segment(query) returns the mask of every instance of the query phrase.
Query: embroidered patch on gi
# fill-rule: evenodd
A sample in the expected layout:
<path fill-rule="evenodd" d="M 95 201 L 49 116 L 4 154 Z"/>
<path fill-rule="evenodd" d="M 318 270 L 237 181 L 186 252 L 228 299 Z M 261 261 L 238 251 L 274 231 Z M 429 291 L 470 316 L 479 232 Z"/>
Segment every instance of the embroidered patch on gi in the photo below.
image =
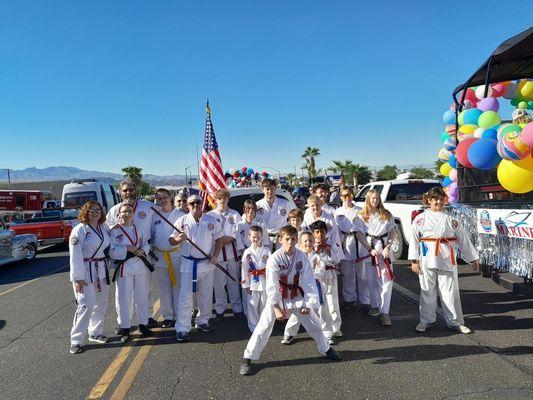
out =
<path fill-rule="evenodd" d="M 230 216 L 229 219 L 229 223 L 233 225 L 234 223 L 235 225 L 235 218 L 234 216 Z"/>
<path fill-rule="evenodd" d="M 268 255 L 264 255 L 262 259 L 264 261 L 262 262 L 267 262 L 269 257 Z"/>
<path fill-rule="evenodd" d="M 451 223 L 453 228 L 455 229 L 458 228 L 458 221 L 456 219 L 452 219 Z"/>
<path fill-rule="evenodd" d="M 124 240 L 124 235 L 120 234 L 122 235 L 118 235 L 116 239 L 118 240 L 116 241 L 123 242 Z"/>
<path fill-rule="evenodd" d="M 209 228 L 207 229 L 211 231 L 214 229 L 214 225 L 215 224 L 209 223 L 207 227 Z"/>
<path fill-rule="evenodd" d="M 146 217 L 146 213 L 143 211 L 141 211 L 137 214 L 140 219 L 145 219 Z"/>
<path fill-rule="evenodd" d="M 422 218 L 418 218 L 420 219 L 417 219 L 416 223 L 418 226 L 422 226 L 424 223 L 424 219 Z"/>
<path fill-rule="evenodd" d="M 257 210 L 257 214 L 262 215 L 263 215 L 264 211 L 262 208 L 258 208 Z"/>
<path fill-rule="evenodd" d="M 287 269 L 287 267 L 283 265 L 280 265 L 279 267 L 281 271 L 282 269 L 282 271 Z"/>
<path fill-rule="evenodd" d="M 287 213 L 286 209 L 280 209 L 279 214 L 280 212 L 280 215 L 284 217 L 284 215 L 285 217 Z"/>
<path fill-rule="evenodd" d="M 92 236 L 91 232 L 86 232 L 86 239 L 88 239 Z"/>
<path fill-rule="evenodd" d="M 78 245 L 79 241 L 77 237 L 71 237 L 69 242 L 71 243 L 69 244 L 76 246 L 74 245 Z"/>
<path fill-rule="evenodd" d="M 156 225 L 160 224 L 161 222 L 161 220 L 157 220 L 153 223 Z"/>

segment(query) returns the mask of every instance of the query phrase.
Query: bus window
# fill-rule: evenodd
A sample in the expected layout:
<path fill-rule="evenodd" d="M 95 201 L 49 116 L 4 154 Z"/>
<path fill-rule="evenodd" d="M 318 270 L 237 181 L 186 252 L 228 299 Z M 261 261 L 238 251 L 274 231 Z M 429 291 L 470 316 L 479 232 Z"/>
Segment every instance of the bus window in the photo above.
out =
<path fill-rule="evenodd" d="M 64 208 L 79 208 L 88 201 L 93 200 L 97 200 L 96 192 L 92 191 L 86 191 L 82 192 L 72 192 L 64 194 Z"/>

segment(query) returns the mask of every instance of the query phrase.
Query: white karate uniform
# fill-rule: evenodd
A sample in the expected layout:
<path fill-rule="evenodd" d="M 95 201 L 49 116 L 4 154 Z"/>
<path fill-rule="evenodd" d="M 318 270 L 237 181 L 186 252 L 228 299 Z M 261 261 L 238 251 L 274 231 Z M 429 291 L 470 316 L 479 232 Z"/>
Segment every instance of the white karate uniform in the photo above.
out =
<path fill-rule="evenodd" d="M 457 266 L 456 259 L 459 250 L 463 259 L 467 262 L 471 262 L 479 258 L 478 254 L 469 239 L 463 228 L 455 218 L 446 212 L 435 212 L 428 209 L 416 217 L 413 221 L 409 249 L 409 260 L 420 260 L 420 270 L 419 279 L 421 288 L 420 297 L 420 322 L 427 324 L 433 323 L 436 319 L 437 293 L 440 297 L 445 320 L 448 326 L 455 327 L 464 324 L 460 298 Z M 438 245 L 436 240 L 430 239 L 450 238 L 450 241 L 442 241 Z M 423 238 L 431 240 L 424 241 Z"/>
<path fill-rule="evenodd" d="M 133 303 L 137 314 L 138 324 L 147 325 L 149 316 L 149 286 L 151 273 L 143 262 L 139 257 L 134 257 L 126 260 L 127 252 L 127 245 L 143 248 L 146 258 L 149 252 L 150 247 L 142 231 L 137 228 L 135 224 L 128 226 L 123 226 L 117 225 L 110 231 L 110 248 L 109 255 L 111 259 L 119 261 L 124 260 L 121 264 L 116 266 L 120 269 L 117 273 L 115 299 L 116 303 L 117 319 L 120 328 L 131 328 L 131 323 L 133 312 Z"/>
<path fill-rule="evenodd" d="M 335 217 L 331 214 L 323 210 L 322 211 L 320 217 L 315 218 L 311 212 L 305 214 L 304 219 L 302 225 L 302 230 L 312 233 L 310 229 L 311 224 L 317 220 L 321 220 L 325 222 L 327 227 L 327 240 L 333 247 L 333 245 L 342 251 L 341 240 L 337 223 Z"/>
<path fill-rule="evenodd" d="M 169 237 L 177 232 L 158 215 L 154 213 L 152 220 L 151 236 L 152 238 L 151 246 L 157 258 L 154 264 L 155 269 L 154 274 L 159 286 L 160 304 L 160 310 L 164 320 L 173 320 L 177 318 L 180 283 L 180 274 L 181 258 L 180 246 L 171 246 L 169 243 Z M 173 225 L 184 213 L 179 208 L 175 208 L 168 212 L 161 212 Z"/>
<path fill-rule="evenodd" d="M 354 205 L 351 207 L 346 207 L 342 206 L 336 209 L 334 216 L 337 222 L 340 237 L 344 254 L 345 257 L 339 262 L 339 268 L 342 274 L 342 295 L 344 302 L 355 302 L 359 299 L 360 304 L 369 304 L 368 285 L 363 281 L 362 272 L 362 264 L 354 265 L 353 260 L 359 259 L 359 246 L 358 241 L 355 236 L 356 230 L 353 225 L 358 223 L 357 214 L 360 209 Z"/>
<path fill-rule="evenodd" d="M 105 316 L 108 304 L 109 276 L 107 261 L 104 251 L 109 247 L 109 228 L 104 224 L 95 229 L 91 225 L 80 223 L 74 227 L 71 233 L 69 242 L 70 260 L 70 277 L 74 290 L 77 306 L 70 335 L 71 345 L 83 345 L 87 332 L 94 337 L 102 334 Z M 74 286 L 74 281 L 83 280 L 87 283 L 83 288 L 83 293 L 77 293 Z"/>
<path fill-rule="evenodd" d="M 271 253 L 268 246 L 257 247 L 251 246 L 243 252 L 241 267 L 242 265 L 241 274 L 242 278 L 241 283 L 245 293 L 248 288 L 251 292 L 244 297 L 247 302 L 247 318 L 249 330 L 253 332 L 259 320 L 261 314 L 266 304 L 267 297 L 266 293 L 265 274 L 264 276 L 266 264 Z M 256 276 L 253 274 L 254 269 L 263 273 Z M 250 264 L 253 263 L 254 268 Z"/>
<path fill-rule="evenodd" d="M 149 245 L 151 242 L 151 224 L 154 213 L 155 214 L 151 207 L 155 207 L 159 211 L 161 211 L 160 206 L 156 204 L 143 199 L 137 199 L 134 205 L 134 213 L 133 222 L 136 226 L 138 230 L 142 232 L 143 236 Z M 111 229 L 118 223 L 119 210 L 123 202 L 121 202 L 110 209 L 106 217 L 106 223 Z M 148 298 L 149 316 L 153 316 L 153 303 L 151 291 L 152 274 L 148 274 L 149 284 L 149 289 Z"/>
<path fill-rule="evenodd" d="M 368 243 L 371 244 L 371 236 L 379 237 L 385 235 L 382 240 L 375 240 L 374 249 L 378 252 L 379 266 L 372 265 L 372 258 L 362 261 L 363 265 L 364 273 L 367 274 L 371 308 L 378 308 L 381 314 L 389 314 L 390 304 L 393 286 L 393 281 L 388 278 L 382 252 L 384 246 L 383 243 L 387 244 L 388 236 L 397 226 L 392 218 L 384 221 L 380 219 L 378 212 L 369 217 L 368 222 L 365 222 L 362 218 L 358 217 L 365 231 Z M 389 251 L 389 259 L 391 263 L 391 271 L 393 268 L 392 263 L 394 259 L 393 251 Z M 361 256 L 367 255 L 368 251 L 361 249 Z M 379 267 L 380 277 L 377 272 Z"/>
<path fill-rule="evenodd" d="M 237 235 L 236 227 L 241 218 L 240 214 L 236 210 L 230 209 L 224 213 L 217 208 L 207 213 L 217 219 L 221 227 L 222 232 L 222 236 L 232 237 L 234 240 L 230 243 L 224 246 L 217 259 L 218 263 L 226 269 L 235 279 L 235 281 L 229 279 L 227 275 L 217 268 L 214 273 L 215 309 L 216 313 L 221 314 L 226 310 L 229 298 L 234 313 L 238 313 L 243 312 L 243 309 L 239 286 L 240 274 L 240 264 L 236 241 Z"/>
<path fill-rule="evenodd" d="M 262 220 L 266 227 L 270 240 L 274 243 L 276 247 L 279 247 L 279 243 L 277 239 L 277 235 L 282 227 L 288 224 L 288 215 L 290 211 L 290 205 L 287 200 L 276 196 L 272 208 L 268 203 L 268 201 L 264 198 L 256 202 L 257 208 L 257 218 Z"/>
<path fill-rule="evenodd" d="M 181 268 L 181 285 L 178 304 L 178 317 L 175 327 L 177 332 L 189 332 L 191 328 L 191 315 L 193 308 L 193 286 L 196 287 L 198 311 L 195 321 L 197 325 L 208 323 L 212 312 L 214 267 L 205 256 L 185 240 L 181 248 L 182 255 Z M 188 238 L 210 256 L 214 249 L 215 241 L 223 235 L 219 222 L 212 215 L 203 214 L 197 223 L 192 214 L 186 214 L 179 218 L 175 225 L 181 230 L 186 233 Z M 195 272 L 195 262 L 197 266 Z"/>
<path fill-rule="evenodd" d="M 244 358 L 255 360 L 259 359 L 261 353 L 266 345 L 271 334 L 275 321 L 274 305 L 278 304 L 282 310 L 286 310 L 286 317 L 295 314 L 307 331 L 317 344 L 319 353 L 323 354 L 329 350 L 329 345 L 322 331 L 320 322 L 316 313 L 311 311 L 306 316 L 300 313 L 301 308 L 317 309 L 319 305 L 318 291 L 311 266 L 306 254 L 296 248 L 290 258 L 282 248 L 273 253 L 267 262 L 266 271 L 266 281 L 267 303 L 262 313 L 258 323 L 250 339 L 244 352 Z M 293 284 L 297 273 L 299 277 L 299 286 L 303 291 L 303 297 L 299 290 L 296 291 L 296 296 L 292 298 L 290 289 L 287 298 L 282 297 L 280 278 L 286 277 L 288 284 Z"/>
<path fill-rule="evenodd" d="M 262 240 L 262 244 L 266 246 L 271 247 L 271 242 L 269 238 L 268 232 L 264 223 L 261 219 L 257 218 L 252 221 L 252 223 L 248 223 L 243 215 L 240 220 L 237 224 L 236 229 L 236 234 L 237 250 L 240 252 L 245 252 L 243 251 L 251 246 L 251 242 L 248 236 L 249 231 L 251 226 L 258 226 L 262 228 L 263 233 Z"/>

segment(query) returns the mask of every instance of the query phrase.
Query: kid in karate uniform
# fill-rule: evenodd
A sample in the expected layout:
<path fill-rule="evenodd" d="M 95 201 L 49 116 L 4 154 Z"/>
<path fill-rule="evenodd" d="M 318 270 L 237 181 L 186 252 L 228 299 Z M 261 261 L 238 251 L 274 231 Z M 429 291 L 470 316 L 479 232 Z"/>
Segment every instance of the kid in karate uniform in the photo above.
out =
<path fill-rule="evenodd" d="M 172 327 L 177 317 L 180 282 L 180 278 L 181 254 L 179 246 L 170 246 L 168 239 L 174 232 L 173 228 L 158 215 L 154 214 L 152 221 L 152 240 L 151 245 L 157 258 L 154 264 L 155 268 L 154 274 L 159 286 L 160 308 L 163 319 L 161 327 L 165 328 Z M 184 215 L 183 211 L 178 208 L 174 208 L 170 194 L 167 189 L 159 188 L 156 192 L 156 201 L 161 207 L 161 214 L 172 223 L 176 223 L 177 219 Z"/>
<path fill-rule="evenodd" d="M 247 304 L 247 315 L 248 326 L 251 332 L 253 332 L 258 322 L 267 300 L 265 282 L 265 270 L 266 264 L 271 253 L 268 245 L 263 245 L 263 231 L 260 226 L 254 225 L 249 228 L 248 234 L 251 245 L 244 252 L 242 258 L 242 268 L 241 272 L 242 280 L 241 282 L 243 290 L 248 294 L 244 297 Z"/>
<path fill-rule="evenodd" d="M 78 218 L 80 223 L 73 228 L 69 240 L 70 262 L 70 280 L 73 286 L 77 307 L 70 336 L 70 353 L 75 354 L 80 353 L 87 333 L 89 333 L 89 341 L 100 343 L 108 343 L 108 338 L 103 333 L 103 325 L 108 303 L 108 294 L 110 281 L 107 260 L 105 253 L 109 246 L 109 229 L 105 223 L 105 215 L 102 207 L 97 201 L 89 201 L 82 206 Z"/>
<path fill-rule="evenodd" d="M 245 250 L 252 245 L 248 234 L 251 226 L 258 226 L 262 228 L 263 235 L 262 236 L 262 244 L 268 246 L 272 246 L 267 233 L 264 222 L 257 215 L 257 204 L 250 199 L 244 201 L 243 210 L 243 214 L 241 220 L 237 224 L 236 230 L 237 232 L 237 249 L 240 256 Z"/>
<path fill-rule="evenodd" d="M 325 241 L 326 231 L 325 223 L 319 220 L 312 224 L 317 236 L 320 235 L 320 239 L 315 239 L 314 235 L 307 232 L 303 232 L 300 239 L 299 246 L 307 255 L 313 269 L 316 283 L 319 294 L 320 306 L 318 310 L 318 314 L 323 332 L 330 345 L 335 344 L 333 338 L 334 328 L 333 323 L 325 294 L 330 284 L 327 280 L 327 274 L 326 267 L 334 265 L 335 260 L 332 256 L 331 249 Z M 300 324 L 294 313 L 289 319 L 286 325 L 283 338 L 281 343 L 287 345 L 292 343 L 299 330 Z"/>
<path fill-rule="evenodd" d="M 149 308 L 149 293 L 150 275 L 153 268 L 146 260 L 150 247 L 142 231 L 137 228 L 133 221 L 134 208 L 129 203 L 121 203 L 119 210 L 118 218 L 119 222 L 110 232 L 110 246 L 109 255 L 111 259 L 118 261 L 113 278 L 116 283 L 116 299 L 117 320 L 119 327 L 118 334 L 123 342 L 129 340 L 133 312 L 132 308 L 134 303 L 140 332 L 145 336 L 152 336 L 153 332 L 148 328 Z"/>
<path fill-rule="evenodd" d="M 294 313 L 317 344 L 319 353 L 324 354 L 331 360 L 340 360 L 340 356 L 328 343 L 323 333 L 316 313 L 312 313 L 310 309 L 319 307 L 318 292 L 312 269 L 306 254 L 296 248 L 297 238 L 297 230 L 291 226 L 284 226 L 279 233 L 279 240 L 281 244 L 281 248 L 274 252 L 267 262 L 266 279 L 267 303 L 262 313 L 259 321 L 245 349 L 243 361 L 240 370 L 240 375 L 250 375 L 252 371 L 251 360 L 257 360 L 266 345 L 271 334 L 275 320 L 282 320 Z"/>
<path fill-rule="evenodd" d="M 394 276 L 392 268 L 393 254 L 390 248 L 395 236 L 395 230 L 396 226 L 391 213 L 385 209 L 381 201 L 380 194 L 376 190 L 372 189 L 366 193 L 364 207 L 359 214 L 362 230 L 363 228 L 366 239 L 362 244 L 366 249 L 365 254 L 371 253 L 371 257 L 363 261 L 363 267 L 368 277 L 368 281 L 371 304 L 371 308 L 368 313 L 371 316 L 377 316 L 381 315 L 381 321 L 383 325 L 388 327 L 392 325 L 389 315 L 390 304 L 392 293 Z"/>
<path fill-rule="evenodd" d="M 213 196 L 217 205 L 218 206 L 207 214 L 216 219 L 221 227 L 222 233 L 222 237 L 217 242 L 213 256 L 221 266 L 225 268 L 236 281 L 232 280 L 218 268 L 214 272 L 215 311 L 218 318 L 222 317 L 227 307 L 228 297 L 234 314 L 242 314 L 243 309 L 239 286 L 240 265 L 236 239 L 237 235 L 236 226 L 241 218 L 240 214 L 236 211 L 228 207 L 228 203 L 230 196 L 229 191 L 222 189 L 215 192 Z"/>
<path fill-rule="evenodd" d="M 478 254 L 461 225 L 454 217 L 445 211 L 445 205 L 448 199 L 442 188 L 433 188 L 426 193 L 423 200 L 425 205 L 431 206 L 413 220 L 409 249 L 409 259 L 412 263 L 412 270 L 419 275 L 420 287 L 420 322 L 415 328 L 417 332 L 425 332 L 436 319 L 437 293 L 440 297 L 445 321 L 449 328 L 465 334 L 472 332 L 469 328 L 465 327 L 460 298 L 457 265 L 457 255 L 459 250 L 462 259 L 472 264 L 474 270 L 479 270 L 479 260 Z"/>
<path fill-rule="evenodd" d="M 276 191 L 277 185 L 275 180 L 274 180 L 268 178 L 261 181 L 261 186 L 264 196 L 263 198 L 256 202 L 258 218 L 262 219 L 272 242 L 278 242 L 275 240 L 281 228 L 286 225 L 290 206 L 287 200 L 276 196 Z M 279 243 L 273 243 L 273 245 L 279 245 Z"/>
<path fill-rule="evenodd" d="M 299 237 L 299 239 L 304 230 L 302 226 L 303 222 L 304 213 L 302 210 L 298 209 L 294 209 L 289 212 L 289 224 L 297 229 Z"/>

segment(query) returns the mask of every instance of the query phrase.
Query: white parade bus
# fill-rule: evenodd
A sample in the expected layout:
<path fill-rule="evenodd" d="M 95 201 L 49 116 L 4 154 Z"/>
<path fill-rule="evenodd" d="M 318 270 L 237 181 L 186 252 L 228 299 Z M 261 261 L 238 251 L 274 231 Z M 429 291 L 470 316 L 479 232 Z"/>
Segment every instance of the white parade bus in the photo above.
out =
<path fill-rule="evenodd" d="M 95 200 L 102 204 L 106 212 L 112 207 L 120 202 L 119 195 L 112 184 L 99 181 L 92 179 L 79 181 L 72 181 L 71 183 L 64 185 L 62 195 L 61 203 L 63 208 L 79 208 L 88 201 Z"/>

